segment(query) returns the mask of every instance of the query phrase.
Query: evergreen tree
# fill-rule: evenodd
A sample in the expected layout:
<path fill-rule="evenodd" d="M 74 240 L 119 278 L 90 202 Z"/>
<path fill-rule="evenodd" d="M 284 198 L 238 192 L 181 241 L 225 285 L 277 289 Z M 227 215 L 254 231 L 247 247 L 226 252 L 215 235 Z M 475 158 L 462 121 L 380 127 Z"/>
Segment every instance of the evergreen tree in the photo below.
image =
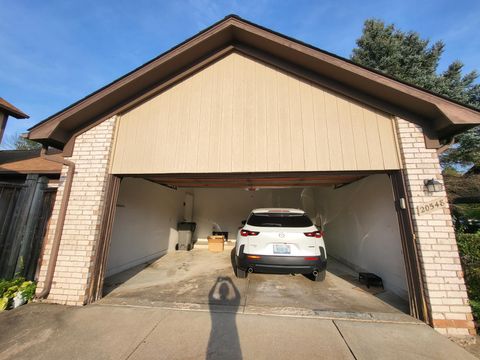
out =
<path fill-rule="evenodd" d="M 39 143 L 25 138 L 17 134 L 13 134 L 4 139 L 5 140 L 0 147 L 0 149 L 7 150 L 13 150 L 11 149 L 20 150 L 30 150 L 39 149 L 43 146 Z"/>
<path fill-rule="evenodd" d="M 412 31 L 404 32 L 398 29 L 392 24 L 386 25 L 383 21 L 375 19 L 365 20 L 362 36 L 356 41 L 357 47 L 353 49 L 351 57 L 352 61 L 385 73 L 400 80 L 410 83 L 460 102 L 480 109 L 480 84 L 475 83 L 479 73 L 473 71 L 464 75 L 462 74 L 463 64 L 459 61 L 454 61 L 443 73 L 437 73 L 438 65 L 446 45 L 440 41 L 430 44 L 429 39 L 422 39 L 418 33 Z M 478 127 L 457 136 L 455 145 L 441 156 L 442 165 L 480 165 L 480 128 Z"/>
<path fill-rule="evenodd" d="M 22 136 L 18 136 L 14 143 L 15 149 L 20 150 L 30 150 L 39 149 L 43 146 L 39 143 L 23 137 Z"/>

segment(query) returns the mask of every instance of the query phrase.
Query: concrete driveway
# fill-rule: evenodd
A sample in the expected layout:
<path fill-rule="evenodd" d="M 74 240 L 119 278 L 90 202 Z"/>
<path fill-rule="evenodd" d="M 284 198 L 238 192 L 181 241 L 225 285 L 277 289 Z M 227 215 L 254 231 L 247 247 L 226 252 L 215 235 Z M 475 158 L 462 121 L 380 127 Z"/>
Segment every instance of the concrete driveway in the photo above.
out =
<path fill-rule="evenodd" d="M 212 310 L 248 314 L 291 315 L 325 318 L 351 318 L 368 320 L 373 319 L 409 322 L 417 322 L 405 313 L 408 309 L 408 304 L 393 294 L 379 289 L 368 289 L 357 282 L 357 274 L 333 259 L 329 259 L 328 273 L 324 282 L 315 282 L 305 276 L 295 275 L 250 274 L 247 279 L 236 279 L 232 268 L 230 251 L 219 253 L 211 253 L 204 249 L 194 249 L 193 251 L 170 253 L 148 266 L 141 266 L 116 275 L 106 280 L 105 295 L 100 304 L 143 306 L 151 306 L 180 309 Z M 219 291 L 222 287 L 225 293 L 222 297 Z"/>
<path fill-rule="evenodd" d="M 200 249 L 189 252 L 177 252 L 166 256 L 147 267 L 138 267 L 108 279 L 105 291 L 109 293 L 96 304 L 83 307 L 72 307 L 35 303 L 0 314 L 0 359 L 235 359 L 297 359 L 314 358 L 337 359 L 473 359 L 471 355 L 450 340 L 400 310 L 405 304 L 388 293 L 364 289 L 355 280 L 355 273 L 332 260 L 324 283 L 316 283 L 302 276 L 289 276 L 252 274 L 246 279 L 235 279 L 227 252 L 216 254 Z"/>
<path fill-rule="evenodd" d="M 329 320 L 303 317 L 239 314 L 228 312 L 180 310 L 109 305 L 93 305 L 75 308 L 57 305 L 39 304 L 29 304 L 16 310 L 0 313 L 0 359 L 234 359 L 303 359 L 307 358 L 346 359 L 475 359 L 468 352 L 424 324 L 345 320 Z"/>

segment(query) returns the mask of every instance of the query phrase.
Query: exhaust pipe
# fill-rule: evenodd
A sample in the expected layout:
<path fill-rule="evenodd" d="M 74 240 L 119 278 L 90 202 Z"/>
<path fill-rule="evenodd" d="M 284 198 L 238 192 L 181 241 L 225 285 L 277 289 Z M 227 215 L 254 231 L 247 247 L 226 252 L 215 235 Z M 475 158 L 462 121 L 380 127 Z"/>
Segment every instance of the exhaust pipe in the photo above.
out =
<path fill-rule="evenodd" d="M 316 277 L 317 277 L 319 273 L 318 270 L 314 270 L 313 272 L 313 276 Z"/>
<path fill-rule="evenodd" d="M 247 273 L 253 273 L 253 268 L 251 267 L 249 267 L 247 271 L 249 272 Z"/>

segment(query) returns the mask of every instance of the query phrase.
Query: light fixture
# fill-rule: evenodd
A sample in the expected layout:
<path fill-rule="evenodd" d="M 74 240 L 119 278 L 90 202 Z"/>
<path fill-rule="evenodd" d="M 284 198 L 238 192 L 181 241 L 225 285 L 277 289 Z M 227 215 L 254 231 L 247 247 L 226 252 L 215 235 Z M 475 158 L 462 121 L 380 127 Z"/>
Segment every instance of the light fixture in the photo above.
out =
<path fill-rule="evenodd" d="M 443 186 L 441 182 L 432 178 L 433 179 L 428 179 L 424 180 L 424 184 L 428 191 L 431 192 L 439 192 L 443 190 Z"/>

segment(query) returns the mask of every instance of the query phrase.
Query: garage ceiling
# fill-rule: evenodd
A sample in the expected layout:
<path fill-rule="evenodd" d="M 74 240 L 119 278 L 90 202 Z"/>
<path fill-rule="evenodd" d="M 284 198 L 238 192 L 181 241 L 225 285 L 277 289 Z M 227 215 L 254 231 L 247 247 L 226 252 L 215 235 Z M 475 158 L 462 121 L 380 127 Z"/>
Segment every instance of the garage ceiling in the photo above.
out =
<path fill-rule="evenodd" d="M 367 174 L 272 174 L 212 174 L 178 175 L 162 175 L 149 175 L 141 177 L 154 182 L 171 187 L 180 188 L 205 187 L 210 188 L 250 188 L 254 189 L 259 188 L 307 187 L 312 186 L 326 186 L 343 185 L 351 183 L 369 175 Z"/>

